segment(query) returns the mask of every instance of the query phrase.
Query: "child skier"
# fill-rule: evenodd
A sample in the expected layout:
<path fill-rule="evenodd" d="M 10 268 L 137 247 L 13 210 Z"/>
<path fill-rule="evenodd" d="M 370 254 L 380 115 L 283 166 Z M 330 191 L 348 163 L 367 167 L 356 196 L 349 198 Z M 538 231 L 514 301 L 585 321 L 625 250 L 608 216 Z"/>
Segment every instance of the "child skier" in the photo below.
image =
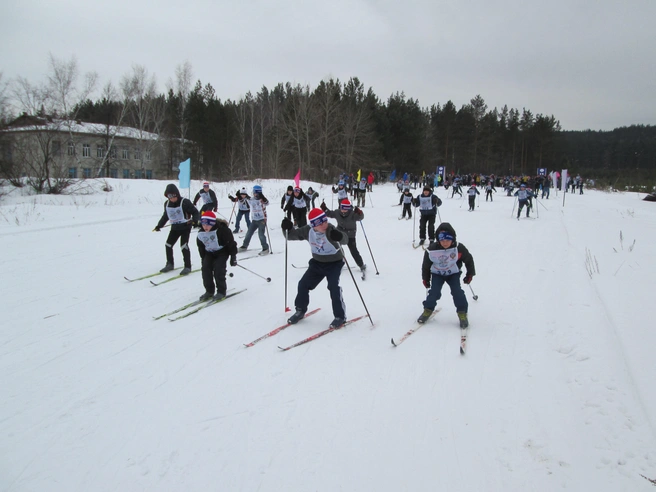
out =
<path fill-rule="evenodd" d="M 286 207 L 289 202 L 293 197 L 293 192 L 294 188 L 290 185 L 289 184 L 285 193 L 281 199 L 281 203 L 280 208 L 284 211 L 286 211 L 286 217 L 290 219 L 292 218 L 291 210 L 286 208 Z"/>
<path fill-rule="evenodd" d="M 435 238 L 434 225 L 437 212 L 437 207 L 441 206 L 442 202 L 437 195 L 433 194 L 432 190 L 429 186 L 425 186 L 421 194 L 414 199 L 413 204 L 415 207 L 419 207 L 420 212 L 419 233 L 419 245 L 423 245 L 426 238 L 426 229 L 428 225 L 428 235 L 430 242 L 434 242 Z"/>
<path fill-rule="evenodd" d="M 311 208 L 316 208 L 315 203 L 316 199 L 319 197 L 319 193 L 313 190 L 314 189 L 310 186 L 305 192 L 307 204 L 307 208 L 308 212 L 309 212 Z"/>
<path fill-rule="evenodd" d="M 328 223 L 326 215 L 320 208 L 310 210 L 309 219 L 310 224 L 294 230 L 292 221 L 286 218 L 282 220 L 281 227 L 288 240 L 307 240 L 311 246 L 312 257 L 309 261 L 307 269 L 298 284 L 298 291 L 295 300 L 296 312 L 287 320 L 291 324 L 295 324 L 304 317 L 309 305 L 309 292 L 315 289 L 322 280 L 326 278 L 332 302 L 334 319 L 329 327 L 336 328 L 343 326 L 346 321 L 345 305 L 342 296 L 342 290 L 339 284 L 340 275 L 344 263 L 342 250 L 340 244 L 346 244 L 348 240 L 347 236 Z"/>
<path fill-rule="evenodd" d="M 237 266 L 237 245 L 227 222 L 223 220 L 217 220 L 216 215 L 211 211 L 205 211 L 201 217 L 201 225 L 202 229 L 197 236 L 197 244 L 202 263 L 202 277 L 205 293 L 199 297 L 201 301 L 223 299 L 226 295 L 227 288 L 226 279 L 226 264 L 229 256 L 231 266 Z"/>
<path fill-rule="evenodd" d="M 232 233 L 240 233 L 240 224 L 242 216 L 245 218 L 246 226 L 248 229 L 250 226 L 250 210 L 249 201 L 250 197 L 247 192 L 245 188 L 243 188 L 237 192 L 237 198 L 230 195 L 227 197 L 233 202 L 238 202 L 238 212 L 236 216 L 235 223 L 235 227 Z"/>
<path fill-rule="evenodd" d="M 174 263 L 173 246 L 180 237 L 180 245 L 184 261 L 184 267 L 179 275 L 186 275 L 191 273 L 191 256 L 188 244 L 190 233 L 193 225 L 197 225 L 200 217 L 198 211 L 189 199 L 182 198 L 176 185 L 171 183 L 167 185 L 164 194 L 167 199 L 164 205 L 164 212 L 157 225 L 155 226 L 154 231 L 159 232 L 169 220 L 171 223 L 171 228 L 165 244 L 166 256 L 166 266 L 159 271 L 163 273 L 174 270 Z"/>
<path fill-rule="evenodd" d="M 248 199 L 249 206 L 252 213 L 252 218 L 251 223 L 248 229 L 242 245 L 238 250 L 243 251 L 247 250 L 254 233 L 257 229 L 262 249 L 259 255 L 264 255 L 269 254 L 269 246 L 265 235 L 267 216 L 266 211 L 266 207 L 269 203 L 262 193 L 262 187 L 256 184 L 253 188 L 253 197 Z"/>
<path fill-rule="evenodd" d="M 358 267 L 364 272 L 366 267 L 356 245 L 357 221 L 361 221 L 364 217 L 363 211 L 357 207 L 353 208 L 351 202 L 347 199 L 343 199 L 339 206 L 339 211 L 332 211 L 328 210 L 326 205 L 322 201 L 321 208 L 327 217 L 336 219 L 337 223 L 337 230 L 347 235 L 348 239 L 348 248 Z"/>
<path fill-rule="evenodd" d="M 496 192 L 496 190 L 492 181 L 490 179 L 487 184 L 485 188 L 486 194 L 486 203 L 488 200 L 488 196 L 491 202 L 493 201 L 492 192 Z"/>
<path fill-rule="evenodd" d="M 436 231 L 438 241 L 430 245 L 424 255 L 422 266 L 422 278 L 424 286 L 429 290 L 426 298 L 423 303 L 424 311 L 417 321 L 424 324 L 434 311 L 437 302 L 441 297 L 441 291 L 445 282 L 449 285 L 459 320 L 461 329 L 468 327 L 468 302 L 460 283 L 460 277 L 462 273 L 462 264 L 464 263 L 467 270 L 463 282 L 468 285 L 475 275 L 475 267 L 473 257 L 464 245 L 456 241 L 456 232 L 450 224 L 445 222 L 439 225 Z"/>
<path fill-rule="evenodd" d="M 365 208 L 366 195 L 367 189 L 367 185 L 366 178 L 362 177 L 358 185 L 356 183 L 356 189 L 355 193 L 357 206 Z"/>
<path fill-rule="evenodd" d="M 217 197 L 214 191 L 210 189 L 210 184 L 208 181 L 204 181 L 201 189 L 196 195 L 193 201 L 193 205 L 195 206 L 199 200 L 202 200 L 203 204 L 200 210 L 201 215 L 205 210 L 212 210 L 216 212 L 218 208 L 218 202 Z"/>
<path fill-rule="evenodd" d="M 480 193 L 476 187 L 476 183 L 472 183 L 469 189 L 467 190 L 469 206 L 469 211 L 474 211 L 475 209 L 476 195 L 480 195 Z"/>
<path fill-rule="evenodd" d="M 297 227 L 301 227 L 307 225 L 307 202 L 306 197 L 301 188 L 295 187 L 293 190 L 293 194 L 286 204 L 283 210 L 287 212 L 287 218 L 290 218 L 290 212 L 294 223 Z"/>
<path fill-rule="evenodd" d="M 528 201 L 534 196 L 531 191 L 527 190 L 526 184 L 522 183 L 520 186 L 520 188 L 514 195 L 518 197 L 518 204 L 517 221 L 520 217 L 521 211 L 525 205 L 527 206 L 526 213 L 526 217 L 528 218 L 531 207 L 531 203 Z"/>
<path fill-rule="evenodd" d="M 406 187 L 400 197 L 399 205 L 403 204 L 403 208 L 402 215 L 398 218 L 401 219 L 406 218 L 407 221 L 412 218 L 411 204 L 414 198 L 408 187 Z"/>

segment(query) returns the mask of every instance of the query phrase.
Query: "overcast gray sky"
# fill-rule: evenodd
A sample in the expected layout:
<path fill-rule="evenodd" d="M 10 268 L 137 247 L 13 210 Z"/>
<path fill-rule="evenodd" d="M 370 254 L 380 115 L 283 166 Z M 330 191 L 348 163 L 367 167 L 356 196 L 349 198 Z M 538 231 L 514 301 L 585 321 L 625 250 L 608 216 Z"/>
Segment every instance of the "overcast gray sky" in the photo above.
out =
<path fill-rule="evenodd" d="M 38 83 L 47 71 L 49 53 L 65 61 L 75 54 L 81 71 L 97 71 L 102 85 L 111 79 L 115 84 L 138 63 L 156 75 L 162 93 L 176 66 L 188 60 L 193 68 L 193 79 L 212 84 L 219 99 L 238 99 L 249 91 L 256 93 L 264 84 L 270 89 L 279 82 L 307 83 L 314 89 L 320 80 L 332 77 L 345 81 L 355 75 L 384 101 L 398 90 L 415 99 L 424 107 L 452 100 L 458 109 L 479 93 L 491 109 L 504 106 L 555 116 L 565 130 L 606 130 L 632 124 L 656 124 L 656 0 L 425 0 L 330 0 L 326 1 L 192 0 L 114 0 L 107 2 L 75 0 L 7 0 L 0 8 L 0 67 L 5 79 L 20 75 Z"/>

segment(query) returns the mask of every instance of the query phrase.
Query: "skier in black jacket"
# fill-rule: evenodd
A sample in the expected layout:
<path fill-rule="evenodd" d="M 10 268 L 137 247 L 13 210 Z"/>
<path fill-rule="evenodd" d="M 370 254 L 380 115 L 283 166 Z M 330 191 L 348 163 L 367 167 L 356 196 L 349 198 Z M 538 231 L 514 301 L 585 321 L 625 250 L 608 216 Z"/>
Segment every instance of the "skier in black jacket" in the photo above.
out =
<path fill-rule="evenodd" d="M 442 202 L 437 195 L 433 194 L 432 190 L 429 186 L 425 186 L 421 194 L 416 197 L 413 201 L 413 205 L 419 208 L 420 214 L 419 231 L 420 245 L 424 244 L 426 237 L 426 229 L 428 225 L 428 234 L 430 242 L 434 242 L 435 238 L 434 224 L 437 213 L 437 207 L 441 206 Z"/>
<path fill-rule="evenodd" d="M 164 205 L 164 212 L 154 231 L 159 232 L 169 220 L 171 223 L 171 229 L 166 241 L 166 266 L 159 271 L 164 273 L 174 269 L 174 263 L 173 246 L 179 238 L 184 261 L 184 267 L 179 275 L 188 275 L 191 271 L 191 256 L 188 244 L 190 233 L 193 226 L 197 226 L 200 218 L 198 211 L 189 199 L 182 198 L 177 187 L 173 184 L 168 184 L 163 195 L 168 198 Z"/>
<path fill-rule="evenodd" d="M 199 200 L 202 200 L 203 204 L 200 210 L 200 214 L 201 213 L 207 210 L 211 210 L 215 212 L 218 210 L 218 200 L 216 195 L 214 191 L 210 189 L 210 183 L 206 181 L 203 182 L 203 187 L 196 195 L 193 201 L 193 204 L 195 207 Z"/>
<path fill-rule="evenodd" d="M 237 266 L 237 244 L 231 231 L 226 221 L 217 219 L 213 211 L 205 211 L 201 217 L 201 225 L 202 229 L 197 236 L 197 244 L 202 263 L 202 276 L 205 292 L 199 299 L 204 301 L 210 299 L 219 300 L 226 296 L 227 287 L 226 280 L 226 264 L 229 256 L 231 266 Z"/>
<path fill-rule="evenodd" d="M 417 321 L 423 323 L 428 320 L 435 308 L 437 302 L 441 297 L 441 291 L 445 282 L 449 285 L 460 323 L 460 328 L 465 328 L 469 325 L 467 316 L 468 308 L 468 302 L 460 283 L 463 262 L 467 270 L 463 282 L 468 285 L 476 274 L 473 257 L 464 245 L 456 241 L 456 232 L 449 223 L 445 222 L 437 226 L 436 233 L 439 241 L 430 244 L 425 253 L 422 265 L 422 280 L 425 287 L 429 290 L 423 303 L 424 311 Z"/>

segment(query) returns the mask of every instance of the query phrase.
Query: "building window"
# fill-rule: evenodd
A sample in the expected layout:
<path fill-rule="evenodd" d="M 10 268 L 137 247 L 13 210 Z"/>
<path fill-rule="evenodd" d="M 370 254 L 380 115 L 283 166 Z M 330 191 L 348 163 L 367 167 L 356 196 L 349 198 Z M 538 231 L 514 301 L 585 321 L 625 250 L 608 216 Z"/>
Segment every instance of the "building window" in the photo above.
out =
<path fill-rule="evenodd" d="M 142 172 L 139 168 L 139 170 L 135 170 L 135 179 L 141 179 L 142 177 Z"/>
<path fill-rule="evenodd" d="M 57 156 L 57 157 L 61 155 L 61 142 L 58 140 L 54 140 L 52 143 L 52 152 L 53 156 Z"/>
<path fill-rule="evenodd" d="M 67 152 L 69 156 L 74 156 L 75 154 L 75 145 L 73 142 L 69 142 Z"/>
<path fill-rule="evenodd" d="M 102 146 L 97 146 L 97 157 L 99 158 L 103 158 L 105 153 L 104 151 L 104 147 Z"/>
<path fill-rule="evenodd" d="M 91 153 L 90 146 L 90 144 L 83 144 L 83 152 L 82 156 L 85 157 L 90 157 Z"/>
<path fill-rule="evenodd" d="M 68 172 L 69 178 L 76 179 L 77 177 L 77 168 L 75 167 L 70 167 Z"/>
<path fill-rule="evenodd" d="M 146 170 L 146 179 L 152 179 L 152 170 Z"/>
<path fill-rule="evenodd" d="M 150 161 L 151 159 L 151 151 L 149 150 L 147 151 L 145 151 L 145 159 L 146 161 Z"/>
<path fill-rule="evenodd" d="M 111 169 L 110 170 L 110 178 L 117 178 L 118 176 L 118 170 L 113 168 Z"/>
<path fill-rule="evenodd" d="M 117 152 L 115 147 L 113 145 L 110 149 L 110 155 L 112 159 L 116 159 L 117 157 Z"/>
<path fill-rule="evenodd" d="M 125 179 L 129 179 L 130 177 L 130 170 L 128 169 L 123 169 L 123 178 Z"/>
<path fill-rule="evenodd" d="M 125 160 L 129 159 L 129 152 L 128 148 L 123 148 L 122 151 L 122 155 L 121 159 Z"/>
<path fill-rule="evenodd" d="M 83 171 L 83 177 L 86 178 L 91 178 L 91 168 L 84 168 Z"/>
<path fill-rule="evenodd" d="M 141 150 L 137 148 L 136 148 L 134 152 L 134 159 L 136 160 L 140 160 L 141 158 Z"/>

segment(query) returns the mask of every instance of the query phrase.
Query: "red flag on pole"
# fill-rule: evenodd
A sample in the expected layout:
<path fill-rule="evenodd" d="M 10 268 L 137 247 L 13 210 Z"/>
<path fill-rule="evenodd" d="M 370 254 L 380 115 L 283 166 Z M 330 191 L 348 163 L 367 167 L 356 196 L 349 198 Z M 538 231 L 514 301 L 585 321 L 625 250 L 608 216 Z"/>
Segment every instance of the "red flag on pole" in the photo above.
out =
<path fill-rule="evenodd" d="M 300 178 L 301 170 L 299 166 L 299 169 L 294 179 L 295 187 L 299 187 L 300 189 Z"/>

